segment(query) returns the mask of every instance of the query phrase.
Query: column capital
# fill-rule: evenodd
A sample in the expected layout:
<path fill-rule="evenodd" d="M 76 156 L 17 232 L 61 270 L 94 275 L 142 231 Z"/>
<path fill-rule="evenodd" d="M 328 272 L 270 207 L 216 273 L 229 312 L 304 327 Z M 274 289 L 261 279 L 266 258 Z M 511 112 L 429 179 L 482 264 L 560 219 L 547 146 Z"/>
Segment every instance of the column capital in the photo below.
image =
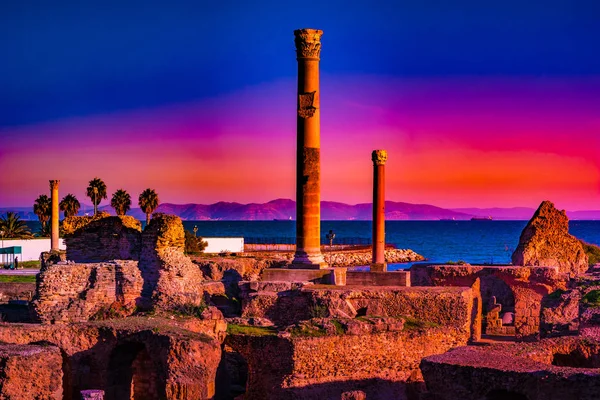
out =
<path fill-rule="evenodd" d="M 313 59 L 320 60 L 321 42 L 320 40 L 324 31 L 316 29 L 299 29 L 294 31 L 297 59 Z"/>
<path fill-rule="evenodd" d="M 385 150 L 374 150 L 372 153 L 372 160 L 375 166 L 376 165 L 385 165 L 385 164 L 387 160 L 387 151 Z"/>
<path fill-rule="evenodd" d="M 50 185 L 50 188 L 51 190 L 58 189 L 60 181 L 61 180 L 51 180 L 49 181 Z"/>

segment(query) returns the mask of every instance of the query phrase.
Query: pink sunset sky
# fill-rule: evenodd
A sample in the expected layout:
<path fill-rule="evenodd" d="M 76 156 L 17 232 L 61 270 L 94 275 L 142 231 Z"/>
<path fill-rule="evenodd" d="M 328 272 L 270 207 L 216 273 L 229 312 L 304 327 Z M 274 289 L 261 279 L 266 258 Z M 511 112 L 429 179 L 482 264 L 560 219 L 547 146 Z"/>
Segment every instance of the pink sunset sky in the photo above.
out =
<path fill-rule="evenodd" d="M 386 196 L 388 200 L 431 204 L 443 207 L 491 207 L 536 206 L 544 199 L 552 200 L 558 207 L 571 210 L 600 209 L 600 77 L 451 77 L 403 78 L 369 75 L 321 75 L 321 199 L 348 203 L 371 202 L 372 163 L 369 156 L 373 149 L 388 149 Z M 289 77 L 186 103 L 55 120 L 33 124 L 1 127 L 0 166 L 0 207 L 29 206 L 39 194 L 48 193 L 48 179 L 61 179 L 60 194 L 72 193 L 89 205 L 84 195 L 88 181 L 97 176 L 106 182 L 109 195 L 123 187 L 135 197 L 148 186 L 155 189 L 164 203 L 211 203 L 219 201 L 263 202 L 278 198 L 295 198 L 295 77 Z"/>

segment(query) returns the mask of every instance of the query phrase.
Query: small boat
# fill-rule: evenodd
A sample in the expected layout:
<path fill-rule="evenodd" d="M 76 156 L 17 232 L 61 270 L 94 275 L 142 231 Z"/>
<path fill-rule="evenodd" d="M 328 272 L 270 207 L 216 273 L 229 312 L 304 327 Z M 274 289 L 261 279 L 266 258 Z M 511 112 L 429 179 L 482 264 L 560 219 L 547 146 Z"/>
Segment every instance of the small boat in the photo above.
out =
<path fill-rule="evenodd" d="M 443 221 L 455 221 L 457 220 L 453 217 L 451 218 L 441 218 L 438 220 Z"/>
<path fill-rule="evenodd" d="M 273 221 L 292 221 L 292 217 L 291 216 L 287 219 L 273 219 Z"/>
<path fill-rule="evenodd" d="M 473 217 L 472 216 L 471 221 L 490 221 L 494 219 L 490 216 L 486 216 L 488 217 Z"/>

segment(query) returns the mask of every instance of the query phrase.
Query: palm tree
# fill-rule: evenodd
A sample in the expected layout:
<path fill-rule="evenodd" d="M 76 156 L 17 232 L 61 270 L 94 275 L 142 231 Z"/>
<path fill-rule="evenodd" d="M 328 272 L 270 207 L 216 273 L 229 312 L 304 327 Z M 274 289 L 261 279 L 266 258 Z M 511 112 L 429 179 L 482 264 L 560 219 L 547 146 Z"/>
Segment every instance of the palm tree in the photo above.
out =
<path fill-rule="evenodd" d="M 148 225 L 150 221 L 150 216 L 158 206 L 160 201 L 156 192 L 152 189 L 148 188 L 141 193 L 139 197 L 139 201 L 138 203 L 141 209 L 146 215 L 146 224 Z"/>
<path fill-rule="evenodd" d="M 78 200 L 75 195 L 69 193 L 63 198 L 59 204 L 60 210 L 64 212 L 64 216 L 65 218 L 73 216 L 77 214 L 81 206 Z"/>
<path fill-rule="evenodd" d="M 97 207 L 102 199 L 107 199 L 106 184 L 99 178 L 97 177 L 92 180 L 89 183 L 86 194 L 91 200 L 94 206 L 94 215 L 98 214 L 97 213 Z"/>
<path fill-rule="evenodd" d="M 131 198 L 128 192 L 122 189 L 118 189 L 113 195 L 111 201 L 111 205 L 115 210 L 116 214 L 121 216 L 126 214 L 126 212 L 130 210 L 131 206 Z"/>
<path fill-rule="evenodd" d="M 39 220 L 42 225 L 42 232 L 46 227 L 47 223 L 51 216 L 51 199 L 46 195 L 40 195 L 35 201 L 33 207 L 33 212 L 37 215 Z"/>
<path fill-rule="evenodd" d="M 0 217 L 0 231 L 2 231 L 2 237 L 5 238 L 28 239 L 33 237 L 33 236 L 30 230 L 27 226 L 25 221 L 21 220 L 17 214 L 13 212 L 7 212 L 4 216 Z"/>

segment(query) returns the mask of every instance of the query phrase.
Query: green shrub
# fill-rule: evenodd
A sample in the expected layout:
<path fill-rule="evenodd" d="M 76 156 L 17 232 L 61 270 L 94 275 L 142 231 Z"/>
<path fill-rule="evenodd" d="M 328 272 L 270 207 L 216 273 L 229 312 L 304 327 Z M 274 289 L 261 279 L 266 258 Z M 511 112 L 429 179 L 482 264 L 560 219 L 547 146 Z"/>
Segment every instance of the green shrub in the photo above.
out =
<path fill-rule="evenodd" d="M 600 263 L 600 247 L 580 240 L 583 246 L 584 250 L 588 257 L 590 267 L 596 264 Z"/>
<path fill-rule="evenodd" d="M 329 313 L 327 307 L 321 304 L 315 304 L 310 307 L 309 311 L 311 318 L 323 318 L 327 317 Z"/>
<path fill-rule="evenodd" d="M 177 314 L 181 316 L 187 316 L 199 318 L 201 317 L 203 312 L 207 309 L 207 305 L 203 300 L 200 304 L 191 303 L 187 303 L 180 305 L 172 311 Z"/>
<path fill-rule="evenodd" d="M 208 244 L 200 237 L 198 237 L 193 233 L 185 229 L 185 252 L 188 254 L 202 253 L 205 249 Z"/>
<path fill-rule="evenodd" d="M 599 307 L 600 305 L 600 290 L 593 290 L 589 292 L 584 296 L 583 295 L 582 302 L 585 304 L 592 307 Z"/>

